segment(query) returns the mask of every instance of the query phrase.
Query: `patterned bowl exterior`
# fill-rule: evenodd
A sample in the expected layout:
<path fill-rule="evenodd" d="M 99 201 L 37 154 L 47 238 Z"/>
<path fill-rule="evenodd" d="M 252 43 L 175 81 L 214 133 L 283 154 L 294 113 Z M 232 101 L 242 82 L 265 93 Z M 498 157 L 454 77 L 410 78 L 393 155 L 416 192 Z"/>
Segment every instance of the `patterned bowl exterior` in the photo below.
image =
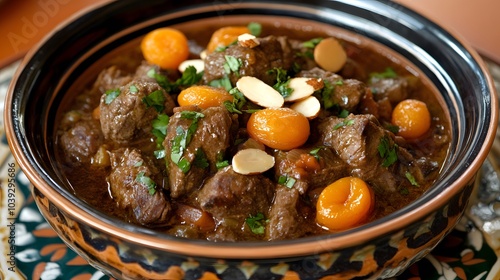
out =
<path fill-rule="evenodd" d="M 170 253 L 166 251 L 146 248 L 126 240 L 114 237 L 84 223 L 76 221 L 73 216 L 58 208 L 35 188 L 33 192 L 35 201 L 42 214 L 67 245 L 87 260 L 90 264 L 117 279 L 229 279 L 233 280 L 258 279 L 349 279 L 358 277 L 363 278 L 379 279 L 397 276 L 413 263 L 425 256 L 453 229 L 465 210 L 475 182 L 471 181 L 445 205 L 436 211 L 406 228 L 380 237 L 363 244 L 339 251 L 321 251 L 307 256 L 276 259 L 232 259 L 200 258 Z"/>
<path fill-rule="evenodd" d="M 166 1 L 152 0 L 146 4 L 139 1 L 117 1 L 91 8 L 60 27 L 29 53 L 23 62 L 7 94 L 4 120 L 8 139 L 14 157 L 34 186 L 33 196 L 43 216 L 68 245 L 97 268 L 117 279 L 315 279 L 387 278 L 398 275 L 407 267 L 430 252 L 456 224 L 463 213 L 472 190 L 475 178 L 493 142 L 497 125 L 498 109 L 494 87 L 478 55 L 469 47 L 438 26 L 417 14 L 390 1 L 316 1 L 312 4 L 300 0 L 277 1 L 266 3 L 255 1 L 236 1 L 227 3 L 195 1 Z M 65 187 L 65 181 L 54 159 L 53 121 L 64 94 L 76 79 L 97 60 L 120 45 L 134 40 L 157 27 L 211 17 L 223 18 L 229 15 L 251 20 L 251 15 L 284 16 L 330 25 L 360 34 L 389 48 L 405 57 L 423 72 L 442 94 L 453 123 L 453 140 L 448 159 L 435 186 L 418 200 L 402 210 L 374 222 L 343 233 L 275 243 L 223 244 L 189 240 L 180 240 L 119 222 L 96 211 L 80 201 Z"/>

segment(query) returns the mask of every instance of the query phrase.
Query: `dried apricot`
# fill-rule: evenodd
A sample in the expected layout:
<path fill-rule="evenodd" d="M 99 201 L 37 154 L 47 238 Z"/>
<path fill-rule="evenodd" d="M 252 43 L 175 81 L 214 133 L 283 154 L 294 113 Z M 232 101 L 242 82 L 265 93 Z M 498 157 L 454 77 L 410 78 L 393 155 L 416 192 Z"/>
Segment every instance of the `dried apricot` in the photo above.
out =
<path fill-rule="evenodd" d="M 413 99 L 406 99 L 397 104 L 393 110 L 391 123 L 399 128 L 398 135 L 403 137 L 409 139 L 417 138 L 423 135 L 429 130 L 431 123 L 431 116 L 426 104 L 421 101 Z"/>
<path fill-rule="evenodd" d="M 219 88 L 203 85 L 198 85 L 196 86 L 192 86 L 181 91 L 178 95 L 177 100 L 180 106 L 195 105 L 203 109 L 207 108 L 221 105 L 225 101 L 233 101 L 234 97 L 230 94 L 223 88 Z"/>
<path fill-rule="evenodd" d="M 267 146 L 275 149 L 288 150 L 299 147 L 307 141 L 310 133 L 310 127 L 308 119 L 304 115 L 289 108 L 268 108 L 260 110 L 252 114 L 249 119 L 247 125 L 247 131 L 251 137 L 261 142 Z"/>
<path fill-rule="evenodd" d="M 214 51 L 220 47 L 225 47 L 230 45 L 238 40 L 238 36 L 247 33 L 251 33 L 247 26 L 226 26 L 228 27 L 223 27 L 217 30 L 213 33 L 209 42 L 207 46 L 207 51 L 210 53 Z"/>
<path fill-rule="evenodd" d="M 177 69 L 182 62 L 188 58 L 189 52 L 188 40 L 184 34 L 178 30 L 171 28 L 159 28 L 148 33 L 141 41 L 141 50 L 145 59 L 149 62 L 158 65 L 164 69 Z"/>

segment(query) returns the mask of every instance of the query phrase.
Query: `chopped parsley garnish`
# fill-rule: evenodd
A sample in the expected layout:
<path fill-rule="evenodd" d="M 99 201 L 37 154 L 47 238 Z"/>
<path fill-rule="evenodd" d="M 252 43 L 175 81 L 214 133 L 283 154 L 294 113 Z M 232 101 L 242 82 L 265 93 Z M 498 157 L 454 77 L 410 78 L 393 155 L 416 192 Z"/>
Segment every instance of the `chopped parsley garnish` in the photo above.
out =
<path fill-rule="evenodd" d="M 310 48 L 312 49 L 316 47 L 316 45 L 320 43 L 323 39 L 324 38 L 317 37 L 319 38 L 314 38 L 308 41 L 303 42 L 302 45 L 302 46 L 306 48 Z"/>
<path fill-rule="evenodd" d="M 338 123 L 334 126 L 333 130 L 336 130 L 342 127 L 348 126 L 352 126 L 354 123 L 354 119 L 344 119 L 342 122 Z"/>
<path fill-rule="evenodd" d="M 399 131 L 399 126 L 394 125 L 390 124 L 386 124 L 385 127 L 387 130 L 395 134 L 397 134 Z"/>
<path fill-rule="evenodd" d="M 389 140 L 387 136 L 385 136 L 380 139 L 380 142 L 378 146 L 378 150 L 379 154 L 383 160 L 382 165 L 384 167 L 388 167 L 397 161 L 398 157 L 397 156 L 397 152 L 396 150 L 398 146 L 399 145 L 395 144 L 392 146 L 390 145 Z"/>
<path fill-rule="evenodd" d="M 210 86 L 214 87 L 223 88 L 227 90 L 228 91 L 230 91 L 233 87 L 230 80 L 228 76 L 224 76 L 223 78 L 215 80 L 210 81 L 209 84 Z"/>
<path fill-rule="evenodd" d="M 314 38 L 310 40 L 302 43 L 302 45 L 303 47 L 308 49 L 303 53 L 299 53 L 296 55 L 300 56 L 304 56 L 311 59 L 314 59 L 314 55 L 312 50 L 316 47 L 317 44 L 323 40 L 323 38 Z"/>
<path fill-rule="evenodd" d="M 119 89 L 110 89 L 105 92 L 105 101 L 104 99 L 105 104 L 109 105 L 114 99 L 120 95 L 120 93 L 121 93 Z"/>
<path fill-rule="evenodd" d="M 260 23 L 254 22 L 252 22 L 248 24 L 247 27 L 252 35 L 256 36 L 256 37 L 260 36 L 260 35 L 262 31 L 262 27 Z"/>
<path fill-rule="evenodd" d="M 163 112 L 164 109 L 165 97 L 162 90 L 157 90 L 152 92 L 148 95 L 144 97 L 143 96 L 142 102 L 146 104 L 147 107 L 153 107 L 158 112 Z"/>
<path fill-rule="evenodd" d="M 161 159 L 165 158 L 166 154 L 166 153 L 165 149 L 160 149 L 162 150 L 156 150 L 153 152 L 156 159 Z"/>
<path fill-rule="evenodd" d="M 131 93 L 137 93 L 138 91 L 138 90 L 137 86 L 133 85 L 130 85 L 129 90 Z"/>
<path fill-rule="evenodd" d="M 174 82 L 170 81 L 166 76 L 155 72 L 157 71 L 153 68 L 152 68 L 147 72 L 147 76 L 155 79 L 158 84 L 168 92 L 171 93 L 179 90 L 180 87 L 184 87 L 193 85 L 197 83 L 202 79 L 203 75 L 203 71 L 198 73 L 194 66 L 191 65 L 186 68 L 181 77 Z"/>
<path fill-rule="evenodd" d="M 143 165 L 143 161 L 139 161 L 135 163 L 134 166 L 135 167 L 139 167 Z"/>
<path fill-rule="evenodd" d="M 198 148 L 196 151 L 195 155 L 194 162 L 193 161 L 194 166 L 204 169 L 208 167 L 209 165 L 206 155 L 202 148 Z"/>
<path fill-rule="evenodd" d="M 263 214 L 259 212 L 257 215 L 253 216 L 251 215 L 247 218 L 245 220 L 246 223 L 254 234 L 264 234 L 265 230 L 265 223 L 267 222 Z"/>
<path fill-rule="evenodd" d="M 145 172 L 139 172 L 137 175 L 135 180 L 139 183 L 145 185 L 148 189 L 150 195 L 154 195 L 156 192 L 156 183 L 149 177 L 145 175 Z"/>
<path fill-rule="evenodd" d="M 286 70 L 285 70 L 281 68 L 275 68 L 270 70 L 266 72 L 269 76 L 270 75 L 274 73 L 276 74 L 276 82 L 273 86 L 273 88 L 277 91 L 285 98 L 289 96 L 290 96 L 293 91 L 293 89 L 288 86 L 290 82 L 290 78 Z"/>
<path fill-rule="evenodd" d="M 407 172 L 406 171 L 405 176 L 411 184 L 411 185 L 415 186 L 419 186 L 418 182 L 416 180 L 413 175 L 409 172 Z"/>
<path fill-rule="evenodd" d="M 229 112 L 233 113 L 242 114 L 242 109 L 243 107 L 246 103 L 247 102 L 243 94 L 236 87 L 231 89 L 230 88 L 229 92 L 234 98 L 232 102 L 231 101 L 227 101 L 223 102 L 224 105 Z"/>
<path fill-rule="evenodd" d="M 323 148 L 325 147 L 321 146 L 316 148 L 315 148 L 310 151 L 309 154 L 315 157 L 317 161 L 318 160 L 320 159 L 319 156 L 319 151 Z"/>
<path fill-rule="evenodd" d="M 321 100 L 325 109 L 329 109 L 333 107 L 335 105 L 333 101 L 332 100 L 332 95 L 334 91 L 335 87 L 329 81 L 325 80 L 324 81 L 324 87 L 320 90 Z"/>
<path fill-rule="evenodd" d="M 284 185 L 288 188 L 292 188 L 294 185 L 296 181 L 296 179 L 292 177 L 290 177 L 286 175 L 281 175 L 278 179 L 278 184 Z"/>
<path fill-rule="evenodd" d="M 384 71 L 385 72 L 376 72 L 370 73 L 370 79 L 374 78 L 377 79 L 382 79 L 395 78 L 399 76 L 397 74 L 391 67 L 387 67 Z"/>
<path fill-rule="evenodd" d="M 187 173 L 190 169 L 191 165 L 189 161 L 183 157 L 184 152 L 191 140 L 198 127 L 198 120 L 204 117 L 202 113 L 191 111 L 182 111 L 179 117 L 192 120 L 192 122 L 186 131 L 180 125 L 176 129 L 176 135 L 172 141 L 171 153 L 170 157 L 173 162 L 184 172 L 182 173 Z"/>
<path fill-rule="evenodd" d="M 229 166 L 229 164 L 228 160 L 225 160 L 224 157 L 224 153 L 221 151 L 219 151 L 216 156 L 216 167 L 218 170 L 223 168 L 227 166 Z"/>
<path fill-rule="evenodd" d="M 236 74 L 238 77 L 239 73 L 239 70 L 240 68 L 243 64 L 242 60 L 233 56 L 227 55 L 225 55 L 225 59 L 226 61 L 223 66 L 226 74 L 230 74 L 232 72 Z"/>
<path fill-rule="evenodd" d="M 167 128 L 169 121 L 169 116 L 165 114 L 159 114 L 156 119 L 152 121 L 152 125 L 153 129 L 152 128 L 152 133 L 156 138 L 156 142 L 158 147 L 162 147 L 161 146 L 166 136 L 167 132 Z"/>
<path fill-rule="evenodd" d="M 350 112 L 348 110 L 342 109 L 342 110 L 339 114 L 338 116 L 342 118 L 344 118 L 348 117 L 348 116 Z"/>

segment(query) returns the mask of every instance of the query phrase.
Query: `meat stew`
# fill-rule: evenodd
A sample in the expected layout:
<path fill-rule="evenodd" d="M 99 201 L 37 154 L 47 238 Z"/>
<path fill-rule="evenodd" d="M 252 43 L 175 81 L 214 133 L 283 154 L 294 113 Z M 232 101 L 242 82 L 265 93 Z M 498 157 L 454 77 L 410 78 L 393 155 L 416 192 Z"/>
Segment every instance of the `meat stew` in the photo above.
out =
<path fill-rule="evenodd" d="M 249 23 L 249 26 L 238 26 L 239 32 L 211 49 L 218 32 L 228 27 L 217 25 L 196 29 L 181 29 L 187 39 L 186 54 L 176 53 L 178 67 L 161 66 L 162 62 L 149 56 L 144 41 L 112 59 L 91 84 L 80 92 L 68 106 L 61 108 L 57 134 L 58 157 L 75 195 L 99 210 L 128 222 L 180 237 L 215 241 L 284 240 L 345 230 L 381 218 L 409 204 L 432 186 L 445 160 L 450 140 L 449 121 L 438 95 L 422 75 L 405 61 L 326 32 L 298 30 L 264 23 Z M 424 108 L 413 115 L 419 123 L 429 123 L 419 132 L 405 134 L 405 120 L 413 116 L 402 108 Z M 317 54 L 320 44 L 331 38 L 334 45 L 328 45 L 329 54 Z M 310 95 L 293 100 L 290 95 L 311 87 Z M 330 64 L 322 62 L 329 59 L 341 61 L 339 69 L 330 70 Z M 341 47 L 340 55 L 334 53 L 335 43 Z M 180 64 L 187 61 L 193 63 L 182 70 Z M 202 71 L 193 65 L 202 59 Z M 317 103 L 320 109 L 310 113 Z M 400 110 L 405 117 L 395 117 Z"/>

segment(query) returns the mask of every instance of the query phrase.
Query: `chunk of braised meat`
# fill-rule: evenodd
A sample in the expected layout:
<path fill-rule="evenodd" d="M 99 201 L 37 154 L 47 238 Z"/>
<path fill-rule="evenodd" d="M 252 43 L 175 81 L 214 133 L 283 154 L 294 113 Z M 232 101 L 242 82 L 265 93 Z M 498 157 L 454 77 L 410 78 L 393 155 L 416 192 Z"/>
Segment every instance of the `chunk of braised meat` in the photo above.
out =
<path fill-rule="evenodd" d="M 416 176 L 415 180 L 420 180 L 421 168 L 421 162 L 415 160 L 412 155 L 407 149 L 396 144 L 394 134 L 384 129 L 373 115 L 351 115 L 345 118 L 330 117 L 324 120 L 319 124 L 318 129 L 320 135 L 319 140 L 322 145 L 332 147 L 338 154 L 343 161 L 349 165 L 350 175 L 358 177 L 366 181 L 379 193 L 393 193 L 411 185 L 407 177 L 407 173 Z"/>
<path fill-rule="evenodd" d="M 152 127 L 151 123 L 161 113 L 170 115 L 175 105 L 174 101 L 171 96 L 167 93 L 155 82 L 135 80 L 127 84 L 118 88 L 119 94 L 113 99 L 107 94 L 103 94 L 100 101 L 100 120 L 103 133 L 105 137 L 118 143 L 129 143 L 141 137 L 149 136 Z M 151 94 L 156 92 L 162 97 L 164 102 L 159 104 L 160 112 L 157 107 L 146 104 L 145 99 Z"/>
<path fill-rule="evenodd" d="M 280 37 L 270 36 L 263 38 L 259 38 L 260 45 L 253 48 L 243 47 L 237 44 L 231 45 L 223 51 L 215 51 L 208 55 L 205 59 L 204 81 L 208 83 L 214 80 L 218 80 L 228 76 L 233 86 L 235 85 L 238 79 L 243 76 L 253 76 L 271 85 L 275 83 L 276 79 L 276 75 L 275 71 L 268 72 L 275 68 L 280 68 L 287 70 L 292 69 L 293 63 L 294 53 L 286 37 Z M 225 65 L 228 64 L 227 58 L 229 57 L 241 61 L 236 70 L 227 71 Z"/>
<path fill-rule="evenodd" d="M 275 154 L 275 176 L 278 180 L 282 176 L 289 178 L 293 178 L 295 181 L 292 187 L 298 191 L 302 196 L 310 190 L 317 188 L 325 187 L 336 180 L 349 175 L 346 171 L 347 165 L 336 153 L 332 148 L 326 146 L 313 149 L 296 149 L 288 151 L 277 151 Z"/>
<path fill-rule="evenodd" d="M 193 190 L 199 188 L 207 176 L 217 171 L 217 162 L 221 160 L 234 141 L 233 136 L 238 126 L 237 117 L 235 117 L 224 107 L 212 107 L 202 110 L 195 106 L 177 107 L 176 112 L 171 116 L 167 130 L 167 134 L 163 143 L 165 148 L 168 171 L 168 175 L 171 197 L 176 198 L 187 195 Z M 182 138 L 182 134 L 191 140 L 182 149 L 182 158 L 189 163 L 190 168 L 186 171 L 179 167 L 179 164 L 173 161 L 171 157 L 173 151 L 180 146 L 174 139 Z M 187 117 L 184 112 L 199 112 L 204 116 L 196 120 L 195 130 L 190 131 L 194 120 Z M 208 166 L 200 166 L 199 160 L 205 158 Z"/>
<path fill-rule="evenodd" d="M 92 157 L 104 142 L 104 138 L 100 129 L 100 124 L 98 120 L 93 119 L 90 113 L 85 113 L 81 111 L 74 110 L 66 113 L 62 119 L 59 132 L 60 134 L 59 141 L 59 145 L 70 162 L 81 163 L 89 163 Z"/>
<path fill-rule="evenodd" d="M 305 70 L 298 73 L 297 76 L 302 77 L 310 77 L 321 78 L 325 83 L 325 87 L 322 91 L 321 101 L 323 101 L 323 105 L 327 108 L 334 106 L 338 106 L 339 109 L 354 112 L 361 100 L 368 90 L 367 86 L 361 81 L 353 79 L 344 79 L 340 76 L 334 73 L 316 67 L 310 70 Z"/>
<path fill-rule="evenodd" d="M 279 240 L 299 238 L 305 235 L 311 227 L 305 225 L 311 222 L 312 218 L 308 218 L 308 213 L 302 213 L 306 208 L 301 201 L 300 194 L 297 189 L 283 186 L 277 186 L 276 188 L 274 200 L 268 215 L 268 221 L 266 225 L 265 238 L 267 240 Z"/>
<path fill-rule="evenodd" d="M 171 214 L 171 205 L 167 198 L 163 192 L 163 178 L 151 159 L 142 155 L 139 149 L 121 148 L 110 153 L 111 165 L 111 171 L 107 179 L 112 197 L 118 208 L 123 209 L 124 212 L 131 221 L 149 227 L 157 227 L 167 225 Z"/>
<path fill-rule="evenodd" d="M 410 95 L 413 90 L 415 90 L 417 82 L 416 77 L 410 76 L 397 76 L 399 77 L 383 78 L 371 78 L 368 84 L 372 91 L 375 100 L 378 101 L 387 98 L 393 106 L 394 106 L 401 101 L 407 99 Z"/>
<path fill-rule="evenodd" d="M 231 166 L 227 166 L 219 171 L 205 182 L 198 193 L 197 198 L 201 208 L 212 215 L 221 229 L 218 230 L 218 239 L 227 239 L 220 233 L 227 231 L 228 239 L 238 238 L 237 236 L 244 234 L 253 235 L 249 229 L 245 226 L 245 219 L 260 213 L 266 215 L 273 200 L 275 185 L 270 179 L 261 174 L 251 175 L 244 175 L 234 172 Z M 243 227 L 247 228 L 242 232 Z"/>

